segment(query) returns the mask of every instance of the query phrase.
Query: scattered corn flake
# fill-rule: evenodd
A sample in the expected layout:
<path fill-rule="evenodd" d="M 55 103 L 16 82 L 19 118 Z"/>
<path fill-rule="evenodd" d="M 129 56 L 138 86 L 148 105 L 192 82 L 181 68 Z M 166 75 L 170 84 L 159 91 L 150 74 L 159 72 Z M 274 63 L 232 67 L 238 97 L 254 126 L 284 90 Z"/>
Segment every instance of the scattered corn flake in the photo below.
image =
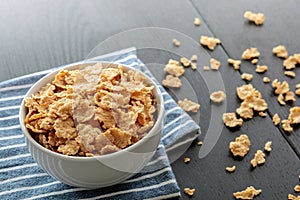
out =
<path fill-rule="evenodd" d="M 200 141 L 196 144 L 198 145 L 202 145 L 203 143 L 203 141 Z"/>
<path fill-rule="evenodd" d="M 287 132 L 292 132 L 293 130 L 292 126 L 291 128 L 291 124 L 290 120 L 284 119 L 286 120 L 282 120 L 281 122 L 283 130 Z"/>
<path fill-rule="evenodd" d="M 296 185 L 294 188 L 295 193 L 296 192 L 300 192 L 300 185 Z"/>
<path fill-rule="evenodd" d="M 235 70 L 241 69 L 240 68 L 241 60 L 235 60 L 230 58 L 226 61 L 228 61 L 228 63 L 232 65 Z"/>
<path fill-rule="evenodd" d="M 268 66 L 264 65 L 260 66 L 261 65 L 257 65 L 256 72 L 259 73 L 263 73 L 267 71 L 268 70 Z"/>
<path fill-rule="evenodd" d="M 275 114 L 274 115 L 272 119 L 273 122 L 275 126 L 279 124 L 281 119 L 280 118 L 278 114 L 277 113 Z"/>
<path fill-rule="evenodd" d="M 288 200 L 300 200 L 300 196 L 297 196 L 297 197 L 291 194 L 288 194 Z"/>
<path fill-rule="evenodd" d="M 270 81 L 271 80 L 267 77 L 264 77 L 263 80 L 264 83 L 269 83 Z"/>
<path fill-rule="evenodd" d="M 186 59 L 188 58 L 182 57 L 181 56 L 180 61 L 183 65 L 185 67 L 189 67 L 191 63 L 190 60 Z"/>
<path fill-rule="evenodd" d="M 170 59 L 167 65 L 165 66 L 164 71 L 170 74 L 178 77 L 184 74 L 185 71 L 183 67 L 182 67 L 178 61 Z"/>
<path fill-rule="evenodd" d="M 261 189 L 257 190 L 252 186 L 248 187 L 245 190 L 238 192 L 233 193 L 233 196 L 237 199 L 252 199 L 256 196 L 260 194 L 262 191 Z"/>
<path fill-rule="evenodd" d="M 296 75 L 296 73 L 292 71 L 286 71 L 283 73 L 287 76 L 294 78 Z"/>
<path fill-rule="evenodd" d="M 300 88 L 298 89 L 296 89 L 295 94 L 299 96 L 300 96 Z"/>
<path fill-rule="evenodd" d="M 204 46 L 207 46 L 210 50 L 214 50 L 216 46 L 216 45 L 221 43 L 220 39 L 212 37 L 205 36 L 201 36 L 200 39 L 200 44 Z"/>
<path fill-rule="evenodd" d="M 189 157 L 185 157 L 183 160 L 184 163 L 189 163 L 191 159 Z"/>
<path fill-rule="evenodd" d="M 262 164 L 265 163 L 265 153 L 264 155 L 263 151 L 259 150 L 256 151 L 258 152 L 256 152 L 254 157 L 251 161 L 251 163 L 252 167 L 256 167 L 258 164 Z"/>
<path fill-rule="evenodd" d="M 210 97 L 211 101 L 216 102 L 214 103 L 219 103 L 223 101 L 225 101 L 223 100 L 227 97 L 226 96 L 225 92 L 221 91 L 216 91 L 212 93 L 211 93 Z"/>
<path fill-rule="evenodd" d="M 194 18 L 194 25 L 196 26 L 200 26 L 201 25 L 201 21 L 200 18 Z"/>
<path fill-rule="evenodd" d="M 191 56 L 190 61 L 195 62 L 197 62 L 198 58 L 196 54 L 195 54 Z"/>
<path fill-rule="evenodd" d="M 188 188 L 184 188 L 184 193 L 190 196 L 194 195 L 195 191 L 195 189 Z"/>
<path fill-rule="evenodd" d="M 186 98 L 182 101 L 178 101 L 178 105 L 184 110 L 188 112 L 196 112 L 200 109 L 200 105 L 199 104 L 189 100 Z"/>
<path fill-rule="evenodd" d="M 243 100 L 249 95 L 256 90 L 255 89 L 252 85 L 253 84 L 246 84 L 248 85 L 243 85 L 239 87 L 237 87 L 237 96 L 242 100 Z"/>
<path fill-rule="evenodd" d="M 269 141 L 265 143 L 264 150 L 268 152 L 271 152 L 272 150 L 272 146 L 271 148 L 272 144 L 272 141 Z"/>
<path fill-rule="evenodd" d="M 251 60 L 251 63 L 254 65 L 258 63 L 258 59 L 255 59 Z"/>
<path fill-rule="evenodd" d="M 252 107 L 248 104 L 244 102 L 242 102 L 240 107 L 236 109 L 236 113 L 241 117 L 245 119 L 249 119 L 250 117 L 250 120 L 253 116 L 254 115 Z"/>
<path fill-rule="evenodd" d="M 294 54 L 293 56 L 289 56 L 288 58 L 283 61 L 283 66 L 284 66 L 286 70 L 290 70 L 295 68 L 297 64 L 300 64 L 300 54 Z"/>
<path fill-rule="evenodd" d="M 300 84 L 296 84 L 295 88 L 298 89 L 300 89 Z"/>
<path fill-rule="evenodd" d="M 274 47 L 272 50 L 274 54 L 278 57 L 282 58 L 286 58 L 288 57 L 288 53 L 285 46 L 281 45 L 277 45 L 279 46 Z"/>
<path fill-rule="evenodd" d="M 197 67 L 196 63 L 191 62 L 193 63 L 191 63 L 191 67 L 194 71 L 195 69 L 196 71 Z"/>
<path fill-rule="evenodd" d="M 249 73 L 243 73 L 241 76 L 242 79 L 244 80 L 251 81 L 253 77 L 253 75 Z"/>
<path fill-rule="evenodd" d="M 209 71 L 210 69 L 210 67 L 208 66 L 204 66 L 203 69 L 205 71 Z"/>
<path fill-rule="evenodd" d="M 242 55 L 242 58 L 246 60 L 250 60 L 256 58 L 260 56 L 260 53 L 257 48 L 252 47 L 250 48 L 245 50 Z"/>
<path fill-rule="evenodd" d="M 245 99 L 244 102 L 248 104 L 250 104 L 248 105 L 254 109 L 252 110 L 259 111 L 265 111 L 268 107 L 268 106 L 264 99 L 261 98 L 261 94 L 257 91 L 254 92 L 250 94 L 252 95 L 248 95 Z"/>
<path fill-rule="evenodd" d="M 244 17 L 250 21 L 254 22 L 257 25 L 262 25 L 264 22 L 265 21 L 265 17 L 263 13 L 254 13 L 250 11 L 246 11 L 244 14 Z"/>
<path fill-rule="evenodd" d="M 268 115 L 264 112 L 259 112 L 258 115 L 262 117 L 266 117 Z"/>
<path fill-rule="evenodd" d="M 180 41 L 174 38 L 172 41 L 172 42 L 175 47 L 179 47 L 181 43 L 180 42 Z"/>
<path fill-rule="evenodd" d="M 176 88 L 180 88 L 182 85 L 180 78 L 179 78 L 176 76 L 171 75 L 167 75 L 165 79 L 162 82 L 163 85 L 167 87 Z"/>
<path fill-rule="evenodd" d="M 237 119 L 236 116 L 236 114 L 234 113 L 224 113 L 223 116 L 223 120 L 224 124 L 228 127 L 231 127 L 242 126 L 243 120 L 244 119 L 239 118 L 241 119 Z"/>
<path fill-rule="evenodd" d="M 235 165 L 231 167 L 226 167 L 226 171 L 230 173 L 232 173 L 236 170 L 236 166 Z"/>
<path fill-rule="evenodd" d="M 298 106 L 294 106 L 296 107 L 290 108 L 290 113 L 288 117 L 289 121 L 290 119 L 291 124 L 299 124 L 300 122 L 300 107 Z"/>
<path fill-rule="evenodd" d="M 290 91 L 288 91 L 285 95 L 285 101 L 296 101 L 294 92 Z"/>
<path fill-rule="evenodd" d="M 279 94 L 279 95 L 277 99 L 280 105 L 286 105 L 286 103 L 285 103 L 283 94 Z"/>
<path fill-rule="evenodd" d="M 243 134 L 238 137 L 237 136 L 234 142 L 232 141 L 229 146 L 230 150 L 234 156 L 238 156 L 243 157 L 248 153 L 251 145 L 251 143 L 247 135 L 245 134 Z"/>
<path fill-rule="evenodd" d="M 217 60 L 213 58 L 211 58 L 210 61 L 210 68 L 213 70 L 219 70 L 219 69 L 221 65 L 221 63 Z"/>
<path fill-rule="evenodd" d="M 281 84 L 280 80 L 279 82 L 278 79 L 276 79 L 272 82 L 272 86 L 275 90 L 275 92 L 274 90 L 275 94 L 283 94 L 287 93 L 290 89 L 289 84 L 285 81 L 284 80 Z"/>

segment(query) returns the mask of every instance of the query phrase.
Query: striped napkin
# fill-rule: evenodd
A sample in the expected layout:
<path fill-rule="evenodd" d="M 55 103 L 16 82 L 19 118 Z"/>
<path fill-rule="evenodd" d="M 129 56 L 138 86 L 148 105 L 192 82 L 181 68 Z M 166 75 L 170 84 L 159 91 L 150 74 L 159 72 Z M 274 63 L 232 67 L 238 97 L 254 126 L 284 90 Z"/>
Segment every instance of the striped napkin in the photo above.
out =
<path fill-rule="evenodd" d="M 0 83 L 0 199 L 101 199 L 165 199 L 180 196 L 180 191 L 170 165 L 166 150 L 174 148 L 194 139 L 199 131 L 199 127 L 176 103 L 164 89 L 163 87 L 159 86 L 165 102 L 165 114 L 164 125 L 161 142 L 152 160 L 147 164 L 143 170 L 128 180 L 116 185 L 104 188 L 96 189 L 78 188 L 66 185 L 54 179 L 37 166 L 27 149 L 23 135 L 20 128 L 18 117 L 19 107 L 24 95 L 33 84 L 53 69 L 13 79 Z M 154 79 L 154 77 L 143 63 L 137 58 L 135 48 L 130 48 L 102 56 L 91 59 L 89 60 L 106 61 L 127 65 L 139 69 Z M 190 135 L 190 139 L 179 140 Z"/>

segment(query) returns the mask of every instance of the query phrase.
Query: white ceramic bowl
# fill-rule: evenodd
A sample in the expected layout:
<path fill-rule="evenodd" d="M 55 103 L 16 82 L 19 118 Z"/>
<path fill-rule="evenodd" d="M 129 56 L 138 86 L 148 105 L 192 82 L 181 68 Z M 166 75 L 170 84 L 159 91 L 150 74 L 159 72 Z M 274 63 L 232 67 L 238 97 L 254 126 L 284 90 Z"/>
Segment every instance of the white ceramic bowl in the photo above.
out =
<path fill-rule="evenodd" d="M 163 100 L 161 93 L 157 86 L 148 76 L 144 75 L 149 83 L 155 86 L 153 91 L 157 102 L 157 110 L 156 121 L 152 129 L 148 132 L 146 136 L 136 143 L 120 151 L 106 155 L 91 157 L 84 157 L 68 156 L 54 152 L 45 148 L 33 139 L 24 124 L 24 120 L 27 113 L 23 100 L 20 108 L 19 117 L 22 130 L 28 147 L 31 154 L 40 167 L 46 171 L 50 175 L 60 181 L 69 185 L 81 187 L 96 188 L 105 187 L 119 183 L 129 178 L 142 169 L 147 164 L 154 154 L 161 138 L 161 134 L 164 111 Z M 34 84 L 27 93 L 24 98 L 25 99 L 37 92 L 44 86 L 54 80 L 55 76 L 61 69 L 58 69 L 47 75 Z M 83 63 L 73 65 L 69 65 L 63 68 L 68 70 L 77 69 L 86 66 L 96 64 L 95 62 Z M 129 67 L 124 66 L 124 69 L 137 70 Z M 101 63 L 104 65 L 117 65 L 110 63 Z"/>

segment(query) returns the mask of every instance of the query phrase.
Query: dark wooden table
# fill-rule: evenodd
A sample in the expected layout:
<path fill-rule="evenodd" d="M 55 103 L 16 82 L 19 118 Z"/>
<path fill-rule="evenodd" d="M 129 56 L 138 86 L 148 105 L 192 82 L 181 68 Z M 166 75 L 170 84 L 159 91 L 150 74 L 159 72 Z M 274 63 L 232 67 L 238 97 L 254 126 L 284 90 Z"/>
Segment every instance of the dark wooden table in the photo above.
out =
<path fill-rule="evenodd" d="M 154 72 L 160 81 L 163 77 L 162 69 L 170 58 L 178 59 L 182 56 L 190 57 L 193 53 L 199 56 L 197 73 L 188 69 L 184 76 L 184 87 L 178 90 L 169 90 L 175 99 L 190 98 L 198 101 L 201 105 L 200 113 L 191 116 L 201 125 L 202 134 L 199 139 L 203 140 L 210 128 L 210 124 L 219 123 L 217 119 L 211 118 L 212 105 L 209 100 L 209 95 L 214 89 L 223 88 L 227 94 L 225 108 L 227 112 L 232 112 L 239 106 L 240 102 L 235 94 L 236 87 L 247 83 L 240 78 L 240 73 L 247 72 L 253 74 L 252 84 L 261 92 L 269 107 L 266 118 L 257 117 L 244 122 L 241 128 L 233 131 L 223 127 L 219 140 L 213 149 L 206 157 L 199 159 L 198 155 L 200 148 L 195 142 L 172 166 L 181 189 L 185 187 L 195 188 L 196 192 L 191 199 L 233 199 L 232 193 L 252 185 L 263 190 L 256 199 L 287 199 L 287 194 L 293 193 L 293 187 L 299 183 L 300 167 L 300 131 L 298 126 L 290 135 L 286 133 L 279 127 L 275 127 L 272 122 L 272 116 L 277 112 L 281 118 L 287 118 L 291 106 L 300 105 L 300 98 L 296 97 L 297 101 L 292 104 L 280 106 L 270 84 L 264 84 L 262 78 L 267 75 L 271 79 L 287 80 L 294 92 L 296 83 L 300 83 L 300 68 L 295 69 L 297 76 L 293 79 L 283 75 L 282 60 L 272 55 L 272 47 L 281 44 L 286 46 L 290 54 L 300 53 L 300 11 L 300 3 L 295 0 L 274 0 L 270 1 L 252 0 L 212 0 L 208 1 L 202 0 L 185 1 L 181 0 L 168 1 L 164 0 L 142 1 L 135 0 L 99 1 L 93 0 L 81 1 L 77 0 L 71 1 L 58 0 L 54 1 L 39 0 L 14 1 L 2 1 L 0 7 L 0 81 L 73 62 L 132 46 L 138 47 L 138 55 Z M 227 63 L 228 58 L 240 59 L 243 51 L 250 47 L 257 47 L 261 53 L 259 64 L 269 65 L 269 70 L 264 75 L 256 74 L 254 65 L 243 60 L 240 71 L 235 71 Z M 229 142 L 242 133 L 246 133 L 250 138 L 252 144 L 249 154 L 242 160 L 234 159 L 229 150 Z M 257 149 L 263 149 L 264 143 L 269 140 L 273 141 L 273 150 L 267 157 L 264 165 L 251 170 L 250 161 Z M 222 44 L 217 46 L 215 50 L 211 51 L 199 45 L 199 38 L 202 34 L 221 38 Z M 262 26 L 256 26 L 243 18 L 243 13 L 247 10 L 264 13 L 267 19 Z M 202 67 L 209 64 L 211 56 L 222 62 L 219 72 L 204 72 Z M 236 171 L 230 174 L 225 171 L 225 167 L 236 165 Z M 195 27 L 193 21 L 196 16 L 202 20 L 201 27 Z M 172 45 L 172 38 L 181 40 L 181 46 L 177 48 Z M 187 165 L 181 160 L 185 157 L 191 157 L 191 162 Z M 189 199 L 182 191 L 182 199 Z"/>

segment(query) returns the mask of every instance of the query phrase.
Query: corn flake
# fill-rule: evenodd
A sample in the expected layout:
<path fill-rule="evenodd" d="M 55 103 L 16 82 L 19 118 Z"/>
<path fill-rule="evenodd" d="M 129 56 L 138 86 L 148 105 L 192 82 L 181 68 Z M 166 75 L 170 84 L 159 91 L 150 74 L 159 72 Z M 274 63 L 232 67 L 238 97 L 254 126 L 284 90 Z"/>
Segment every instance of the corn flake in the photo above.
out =
<path fill-rule="evenodd" d="M 285 46 L 281 45 L 277 45 L 279 46 L 274 47 L 272 51 L 273 51 L 274 54 L 278 57 L 282 58 L 286 58 L 288 57 L 288 53 Z"/>
<path fill-rule="evenodd" d="M 189 67 L 191 65 L 191 61 L 184 57 L 183 57 L 181 58 L 180 59 L 181 64 L 182 63 L 184 67 Z"/>
<path fill-rule="evenodd" d="M 255 23 L 257 25 L 262 25 L 264 23 L 265 19 L 265 17 L 263 13 L 254 13 L 250 11 L 247 11 L 244 13 L 244 17 L 250 21 Z"/>
<path fill-rule="evenodd" d="M 176 39 L 173 39 L 172 42 L 175 47 L 179 47 L 180 45 L 180 41 Z"/>
<path fill-rule="evenodd" d="M 278 101 L 280 105 L 286 105 L 286 103 L 285 103 L 283 94 L 279 94 L 278 99 L 277 97 L 277 101 Z"/>
<path fill-rule="evenodd" d="M 255 48 L 251 47 L 251 48 L 245 50 L 242 55 L 242 58 L 246 60 L 250 60 L 256 58 L 260 56 L 260 53 L 257 48 Z"/>
<path fill-rule="evenodd" d="M 176 88 L 180 88 L 182 85 L 181 80 L 176 76 L 171 75 L 167 75 L 165 79 L 162 82 L 163 85 L 167 87 Z"/>
<path fill-rule="evenodd" d="M 258 63 L 258 59 L 256 58 L 252 60 L 251 59 L 251 64 L 255 65 L 256 64 Z"/>
<path fill-rule="evenodd" d="M 214 103 L 219 103 L 223 101 L 224 101 L 225 97 L 226 99 L 226 94 L 222 91 L 215 91 L 217 92 L 213 92 L 210 96 L 211 101 L 216 102 Z"/>
<path fill-rule="evenodd" d="M 288 117 L 288 120 L 289 118 L 291 124 L 299 124 L 300 122 L 300 107 L 298 106 L 296 106 L 290 109 L 290 113 Z"/>
<path fill-rule="evenodd" d="M 210 61 L 210 68 L 213 70 L 219 70 L 219 69 L 221 65 L 221 63 L 217 60 L 213 58 L 211 58 Z"/>
<path fill-rule="evenodd" d="M 291 126 L 291 121 L 286 119 L 284 120 L 281 121 L 281 122 L 283 130 L 287 132 L 292 132 L 293 130 L 293 128 Z"/>
<path fill-rule="evenodd" d="M 271 152 L 272 150 L 271 145 L 272 147 L 272 141 L 269 141 L 265 143 L 264 150 L 268 152 Z"/>
<path fill-rule="evenodd" d="M 190 61 L 193 62 L 197 62 L 198 58 L 196 54 L 195 54 L 191 56 Z"/>
<path fill-rule="evenodd" d="M 241 76 L 242 79 L 244 80 L 251 81 L 253 77 L 253 75 L 248 73 L 243 73 Z"/>
<path fill-rule="evenodd" d="M 285 71 L 284 73 L 285 75 L 290 77 L 295 78 L 296 75 L 295 72 L 291 71 Z"/>
<path fill-rule="evenodd" d="M 268 115 L 264 112 L 259 112 L 258 115 L 262 117 L 266 117 Z"/>
<path fill-rule="evenodd" d="M 258 152 L 256 152 L 254 157 L 251 161 L 251 163 L 252 167 L 256 167 L 257 165 L 265 163 L 265 153 L 264 155 L 263 151 L 259 150 L 256 151 Z"/>
<path fill-rule="evenodd" d="M 269 83 L 270 82 L 270 78 L 266 77 L 264 77 L 263 80 L 264 83 Z"/>
<path fill-rule="evenodd" d="M 296 192 L 300 192 L 300 185 L 296 185 L 294 188 L 295 193 Z"/>
<path fill-rule="evenodd" d="M 194 102 L 189 100 L 186 98 L 182 101 L 178 101 L 178 105 L 184 110 L 188 112 L 196 112 L 200 109 L 200 105 Z"/>
<path fill-rule="evenodd" d="M 190 158 L 189 157 L 185 157 L 183 160 L 184 163 L 189 163 L 190 162 Z"/>
<path fill-rule="evenodd" d="M 237 92 L 237 96 L 242 100 L 243 100 L 249 95 L 256 90 L 255 89 L 252 85 L 253 84 L 246 84 L 248 85 L 243 85 L 239 87 L 238 86 L 236 90 Z"/>
<path fill-rule="evenodd" d="M 252 107 L 248 105 L 250 104 L 243 102 L 242 103 L 240 107 L 236 109 L 237 114 L 241 117 L 245 119 L 249 119 L 250 117 L 250 120 L 253 116 L 254 115 Z"/>
<path fill-rule="evenodd" d="M 281 119 L 280 118 L 278 114 L 277 113 L 275 114 L 274 115 L 272 119 L 273 122 L 275 126 L 279 124 Z"/>
<path fill-rule="evenodd" d="M 191 62 L 193 63 L 191 63 L 191 67 L 194 71 L 195 69 L 196 71 L 197 67 L 196 63 Z"/>
<path fill-rule="evenodd" d="M 184 188 L 184 193 L 190 196 L 193 196 L 195 191 L 195 189 L 188 188 Z"/>
<path fill-rule="evenodd" d="M 243 134 L 238 137 L 237 136 L 234 142 L 230 142 L 229 149 L 230 147 L 230 150 L 234 156 L 238 156 L 243 157 L 249 152 L 249 150 L 251 143 L 247 135 L 245 134 Z"/>
<path fill-rule="evenodd" d="M 286 70 L 290 70 L 295 68 L 297 64 L 300 64 L 300 54 L 295 54 L 292 56 L 290 56 L 283 61 L 283 66 L 284 66 Z"/>
<path fill-rule="evenodd" d="M 256 196 L 260 194 L 262 191 L 261 189 L 257 190 L 252 186 L 248 187 L 245 190 L 238 192 L 233 193 L 233 196 L 237 199 L 252 199 Z"/>
<path fill-rule="evenodd" d="M 178 61 L 170 59 L 167 65 L 165 66 L 164 71 L 170 74 L 178 77 L 184 74 L 185 71 L 183 67 L 182 67 Z"/>
<path fill-rule="evenodd" d="M 300 200 L 300 196 L 297 196 L 297 197 L 291 194 L 288 194 L 288 200 Z"/>
<path fill-rule="evenodd" d="M 296 89 L 295 94 L 299 96 L 300 96 L 300 88 L 298 89 Z"/>
<path fill-rule="evenodd" d="M 260 66 L 261 65 L 257 65 L 256 72 L 259 73 L 263 73 L 267 71 L 268 70 L 268 66 L 264 65 Z"/>
<path fill-rule="evenodd" d="M 224 124 L 228 127 L 231 127 L 242 126 L 243 120 L 244 119 L 239 118 L 241 119 L 237 119 L 236 116 L 236 114 L 234 113 L 224 113 L 223 116 L 223 120 Z"/>
<path fill-rule="evenodd" d="M 235 60 L 230 58 L 226 61 L 228 61 L 228 63 L 232 65 L 235 70 L 241 69 L 240 68 L 241 60 Z"/>
<path fill-rule="evenodd" d="M 226 171 L 232 173 L 236 170 L 236 166 L 231 166 L 233 167 L 226 167 Z"/>
<path fill-rule="evenodd" d="M 208 66 L 204 66 L 203 69 L 205 71 L 209 71 L 210 69 L 210 67 Z"/>
<path fill-rule="evenodd" d="M 283 94 L 287 93 L 290 89 L 289 84 L 285 81 L 284 80 L 281 84 L 280 80 L 279 82 L 278 79 L 276 79 L 272 82 L 272 86 L 275 90 L 275 92 L 274 90 L 275 94 Z"/>
<path fill-rule="evenodd" d="M 200 39 L 200 44 L 204 46 L 207 46 L 210 50 L 214 50 L 216 46 L 216 45 L 221 43 L 220 39 L 212 37 L 205 36 L 201 36 Z"/>
<path fill-rule="evenodd" d="M 201 21 L 200 18 L 194 18 L 194 25 L 196 26 L 200 26 L 201 25 Z"/>
<path fill-rule="evenodd" d="M 285 95 L 285 101 L 296 101 L 294 92 L 290 91 L 288 91 Z"/>

